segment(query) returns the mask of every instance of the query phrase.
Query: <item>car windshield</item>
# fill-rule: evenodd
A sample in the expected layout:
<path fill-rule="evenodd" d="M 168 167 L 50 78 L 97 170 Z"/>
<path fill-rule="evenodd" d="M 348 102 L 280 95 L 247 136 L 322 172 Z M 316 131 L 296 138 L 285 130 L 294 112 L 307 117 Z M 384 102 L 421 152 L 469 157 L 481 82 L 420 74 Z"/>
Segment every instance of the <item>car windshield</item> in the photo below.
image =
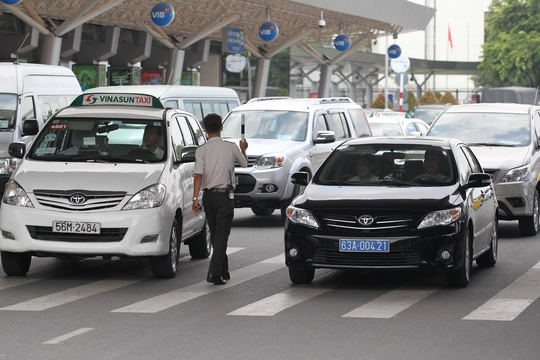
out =
<path fill-rule="evenodd" d="M 530 142 L 530 122 L 528 114 L 494 113 L 443 113 L 431 127 L 427 135 L 432 136 L 450 137 L 457 138 L 472 146 L 478 145 L 511 146 L 527 146 Z"/>
<path fill-rule="evenodd" d="M 0 131 L 3 129 L 12 129 L 14 124 L 16 112 L 17 102 L 17 96 L 14 94 L 0 94 Z"/>
<path fill-rule="evenodd" d="M 308 122 L 308 112 L 278 110 L 262 110 L 258 111 L 232 111 L 223 123 L 223 130 L 221 134 L 222 138 L 240 138 L 241 132 L 241 120 L 243 114 L 245 117 L 245 138 L 250 138 L 271 139 L 301 141 L 306 141 Z"/>
<path fill-rule="evenodd" d="M 416 109 L 411 115 L 413 118 L 420 119 L 427 123 L 429 126 L 441 112 L 444 109 Z"/>
<path fill-rule="evenodd" d="M 163 160 L 166 152 L 164 140 L 164 129 L 162 121 L 146 120 L 71 118 L 49 120 L 33 143 L 29 157 L 34 160 L 75 162 L 102 161 L 129 162 L 158 162 Z"/>
<path fill-rule="evenodd" d="M 323 164 L 314 177 L 313 182 L 320 185 L 369 186 L 444 186 L 456 183 L 456 170 L 454 158 L 450 150 L 445 148 L 422 145 L 381 144 L 344 145 L 335 150 Z"/>
<path fill-rule="evenodd" d="M 397 120 L 395 123 L 375 122 L 369 122 L 373 136 L 396 136 L 403 135 L 402 129 Z"/>

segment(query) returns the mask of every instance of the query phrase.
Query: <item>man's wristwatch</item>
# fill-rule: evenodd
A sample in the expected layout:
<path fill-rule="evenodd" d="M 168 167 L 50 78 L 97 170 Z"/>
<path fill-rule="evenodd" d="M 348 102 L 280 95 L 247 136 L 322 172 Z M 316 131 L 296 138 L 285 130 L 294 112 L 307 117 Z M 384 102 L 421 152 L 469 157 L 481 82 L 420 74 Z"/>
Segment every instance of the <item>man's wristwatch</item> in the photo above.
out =
<path fill-rule="evenodd" d="M 193 197 L 192 200 L 194 201 L 199 199 L 197 197 Z"/>

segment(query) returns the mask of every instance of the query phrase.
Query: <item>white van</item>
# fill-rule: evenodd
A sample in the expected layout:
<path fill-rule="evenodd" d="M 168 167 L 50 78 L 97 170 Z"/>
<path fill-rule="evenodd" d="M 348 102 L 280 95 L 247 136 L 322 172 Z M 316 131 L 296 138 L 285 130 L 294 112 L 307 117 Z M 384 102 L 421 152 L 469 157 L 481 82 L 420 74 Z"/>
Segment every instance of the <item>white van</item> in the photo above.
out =
<path fill-rule="evenodd" d="M 11 142 L 21 141 L 28 144 L 34 137 L 23 133 L 23 123 L 30 118 L 37 123 L 38 128 L 42 127 L 45 121 L 60 109 L 69 105 L 82 91 L 79 83 L 73 72 L 66 67 L 51 65 L 20 63 L 0 62 L 0 194 L 2 193 L 11 173 L 16 166 L 17 161 L 9 156 L 8 147 Z"/>
<path fill-rule="evenodd" d="M 86 90 L 85 93 L 110 93 L 147 94 L 159 98 L 165 107 L 180 109 L 186 110 L 192 114 L 202 123 L 203 117 L 210 113 L 217 113 L 224 119 L 230 110 L 240 105 L 240 100 L 237 93 L 233 89 L 221 87 L 203 86 L 173 85 L 130 85 L 128 86 L 119 86 L 99 87 Z"/>
<path fill-rule="evenodd" d="M 79 95 L 70 106 L 57 112 L 43 127 L 30 146 L 20 142 L 12 143 L 9 149 L 11 156 L 23 159 L 7 184 L 0 208 L 0 246 L 2 267 L 7 275 L 21 276 L 27 274 L 33 256 L 73 258 L 77 259 L 97 257 L 109 258 L 149 258 L 154 276 L 172 278 L 177 273 L 180 243 L 188 245 L 191 258 L 207 258 L 210 253 L 210 235 L 204 212 L 196 215 L 192 210 L 194 156 L 196 148 L 206 142 L 200 123 L 186 111 L 164 107 L 157 98 L 146 95 L 94 93 Z"/>

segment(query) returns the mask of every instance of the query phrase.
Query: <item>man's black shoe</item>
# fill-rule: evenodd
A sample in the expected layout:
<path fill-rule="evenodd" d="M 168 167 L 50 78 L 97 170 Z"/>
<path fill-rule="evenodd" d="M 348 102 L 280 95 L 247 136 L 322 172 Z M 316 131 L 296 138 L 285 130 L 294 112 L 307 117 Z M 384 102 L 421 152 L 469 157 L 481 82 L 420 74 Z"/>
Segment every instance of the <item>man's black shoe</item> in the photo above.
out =
<path fill-rule="evenodd" d="M 222 277 L 211 274 L 208 274 L 207 278 L 207 282 L 214 283 L 212 284 L 219 285 L 223 285 L 227 283 L 222 279 Z"/>
<path fill-rule="evenodd" d="M 222 277 L 223 280 L 230 280 L 230 273 L 228 272 L 226 272 Z"/>

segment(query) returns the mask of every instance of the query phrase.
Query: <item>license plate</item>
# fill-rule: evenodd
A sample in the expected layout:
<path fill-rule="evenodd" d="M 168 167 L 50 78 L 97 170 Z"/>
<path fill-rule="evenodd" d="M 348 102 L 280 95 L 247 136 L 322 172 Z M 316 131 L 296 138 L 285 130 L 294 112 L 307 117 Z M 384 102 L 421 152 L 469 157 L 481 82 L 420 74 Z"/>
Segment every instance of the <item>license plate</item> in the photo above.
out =
<path fill-rule="evenodd" d="M 100 234 L 100 223 L 86 222 L 64 221 L 53 221 L 53 232 L 66 233 L 89 234 Z"/>
<path fill-rule="evenodd" d="M 342 252 L 390 252 L 390 245 L 388 240 L 355 239 L 353 240 L 339 240 L 339 251 Z"/>

